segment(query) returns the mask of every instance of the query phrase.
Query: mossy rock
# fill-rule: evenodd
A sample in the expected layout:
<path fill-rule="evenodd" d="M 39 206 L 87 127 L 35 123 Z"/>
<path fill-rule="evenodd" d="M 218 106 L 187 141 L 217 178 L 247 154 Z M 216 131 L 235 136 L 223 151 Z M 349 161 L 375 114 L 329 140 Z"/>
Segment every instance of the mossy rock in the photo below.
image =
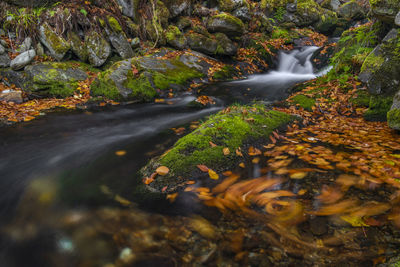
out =
<path fill-rule="evenodd" d="M 41 64 L 27 66 L 25 69 L 28 79 L 24 86 L 24 89 L 29 92 L 33 92 L 37 95 L 57 97 L 65 97 L 73 95 L 78 86 L 78 82 L 88 79 L 86 72 L 94 70 L 89 66 L 80 62 L 46 62 Z"/>
<path fill-rule="evenodd" d="M 244 24 L 240 19 L 233 16 L 228 13 L 222 13 L 212 16 L 209 20 L 207 24 L 207 29 L 211 32 L 221 32 L 231 37 L 239 36 L 243 34 L 245 30 L 245 26 Z"/>
<path fill-rule="evenodd" d="M 218 4 L 219 10 L 226 12 L 230 12 L 236 9 L 246 5 L 247 3 L 246 1 L 242 0 L 218 0 Z"/>
<path fill-rule="evenodd" d="M 303 108 L 308 111 L 312 111 L 312 107 L 314 106 L 316 102 L 315 99 L 308 97 L 304 95 L 299 94 L 291 98 L 291 100 L 294 104 L 299 106 Z"/>
<path fill-rule="evenodd" d="M 364 107 L 368 108 L 369 107 L 371 95 L 369 94 L 367 90 L 357 90 L 356 94 L 351 98 L 350 97 L 349 102 L 353 104 L 353 106 L 358 107 Z"/>
<path fill-rule="evenodd" d="M 354 0 L 352 0 L 340 6 L 338 12 L 339 16 L 343 17 L 347 19 L 354 20 L 360 20 L 364 18 L 365 16 L 364 10 L 358 2 Z"/>
<path fill-rule="evenodd" d="M 107 60 L 111 53 L 111 47 L 107 40 L 99 33 L 95 31 L 92 31 L 85 36 L 85 41 L 86 49 L 88 53 L 88 57 L 89 61 L 92 66 L 99 67 L 103 65 Z"/>
<path fill-rule="evenodd" d="M 216 54 L 219 55 L 223 55 L 232 56 L 236 55 L 237 51 L 237 47 L 225 34 L 221 33 L 217 33 L 214 35 L 216 42 L 217 40 L 218 47 L 217 45 Z"/>
<path fill-rule="evenodd" d="M 214 73 L 212 78 L 215 80 L 219 80 L 223 81 L 232 80 L 235 75 L 237 75 L 237 71 L 233 66 L 229 65 L 226 65 L 219 70 L 215 72 Z"/>
<path fill-rule="evenodd" d="M 68 40 L 71 46 L 71 49 L 74 54 L 78 57 L 80 61 L 85 62 L 88 60 L 88 53 L 86 47 L 84 43 L 80 38 L 75 32 L 69 31 L 67 34 Z"/>
<path fill-rule="evenodd" d="M 179 28 L 173 25 L 170 25 L 166 31 L 166 35 L 165 33 L 166 39 L 168 44 L 177 49 L 181 50 L 185 48 L 187 44 L 187 39 L 179 29 Z"/>
<path fill-rule="evenodd" d="M 159 166 L 167 166 L 170 170 L 169 174 L 163 177 L 159 176 L 155 181 L 148 186 L 148 191 L 155 191 L 160 192 L 164 186 L 168 186 L 167 192 L 175 191 L 182 182 L 201 176 L 200 171 L 195 167 L 199 164 L 203 164 L 216 171 L 221 171 L 232 167 L 241 159 L 235 152 L 236 149 L 243 147 L 247 144 L 262 140 L 266 140 L 273 130 L 284 126 L 296 118 L 286 113 L 266 109 L 264 106 L 258 105 L 252 106 L 231 106 L 229 112 L 221 112 L 215 115 L 210 116 L 198 129 L 177 141 L 175 145 L 162 156 L 149 162 L 149 164 L 141 170 L 142 176 L 148 176 Z M 228 155 L 224 155 L 223 148 L 228 148 L 230 152 Z M 211 147 L 210 142 L 217 145 Z"/>
<path fill-rule="evenodd" d="M 62 60 L 70 48 L 71 47 L 69 43 L 60 36 L 56 34 L 50 26 L 46 23 L 45 23 L 40 26 L 39 31 L 39 36 L 40 40 L 43 44 L 49 51 L 51 56 L 58 60 Z"/>
<path fill-rule="evenodd" d="M 364 113 L 364 117 L 366 120 L 373 121 L 386 121 L 387 119 L 387 114 L 391 108 L 393 101 L 393 96 L 378 96 L 374 95 L 370 97 L 369 109 Z"/>
<path fill-rule="evenodd" d="M 400 109 L 396 108 L 395 109 L 391 109 L 387 114 L 387 119 L 389 127 L 396 130 L 400 130 Z"/>
<path fill-rule="evenodd" d="M 400 10 L 400 1 L 396 0 L 369 0 L 371 8 L 371 11 L 374 16 L 389 24 L 394 24 L 394 21 L 395 17 Z"/>
<path fill-rule="evenodd" d="M 214 39 L 208 37 L 197 33 L 192 32 L 187 34 L 186 35 L 188 45 L 191 49 L 196 51 L 210 55 L 215 55 L 218 47 L 218 42 Z"/>

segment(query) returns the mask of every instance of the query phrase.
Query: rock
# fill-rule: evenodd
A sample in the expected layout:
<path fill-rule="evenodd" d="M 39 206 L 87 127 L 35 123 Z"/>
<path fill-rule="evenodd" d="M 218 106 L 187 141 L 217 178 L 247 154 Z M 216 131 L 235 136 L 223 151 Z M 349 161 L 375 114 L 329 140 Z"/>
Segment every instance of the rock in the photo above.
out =
<path fill-rule="evenodd" d="M 109 38 L 112 45 L 116 50 L 121 57 L 121 58 L 125 59 L 133 57 L 134 55 L 131 44 L 129 42 L 126 37 L 124 33 L 120 32 L 122 33 L 114 33 L 110 34 Z"/>
<path fill-rule="evenodd" d="M 338 12 L 339 16 L 340 16 L 347 19 L 358 20 L 363 19 L 365 16 L 363 9 L 358 2 L 357 2 L 353 0 L 353 1 L 348 2 L 339 7 Z"/>
<path fill-rule="evenodd" d="M 218 4 L 219 10 L 226 12 L 230 12 L 238 8 L 245 6 L 246 3 L 242 0 L 218 0 Z"/>
<path fill-rule="evenodd" d="M 242 7 L 237 9 L 232 13 L 235 17 L 236 17 L 243 21 L 250 21 L 252 17 L 251 13 L 248 7 Z"/>
<path fill-rule="evenodd" d="M 140 47 L 140 39 L 137 37 L 136 37 L 132 39 L 131 44 L 132 49 L 135 49 Z"/>
<path fill-rule="evenodd" d="M 36 53 L 34 49 L 27 51 L 19 55 L 11 61 L 10 65 L 11 69 L 15 70 L 19 70 L 22 69 L 30 63 L 32 62 L 36 55 Z"/>
<path fill-rule="evenodd" d="M 124 15 L 131 18 L 134 22 L 138 23 L 139 21 L 140 16 L 138 12 L 139 8 L 139 5 L 140 1 L 138 0 L 117 0 L 121 8 L 121 10 L 123 14 Z"/>
<path fill-rule="evenodd" d="M 165 45 L 166 43 L 166 39 L 163 33 L 163 29 L 161 25 L 157 22 L 152 23 L 152 21 L 148 20 L 145 22 L 145 26 L 147 37 L 148 39 L 154 42 L 158 42 L 156 43 L 160 45 Z"/>
<path fill-rule="evenodd" d="M 367 84 L 368 89 L 371 94 L 379 95 L 380 94 L 394 94 L 399 89 L 400 81 L 399 72 L 400 74 L 400 60 L 397 54 L 396 49 L 400 40 L 399 29 L 392 29 L 383 40 L 368 56 L 363 63 L 359 77 L 361 81 Z"/>
<path fill-rule="evenodd" d="M 0 55 L 0 68 L 6 68 L 10 66 L 10 63 L 11 61 L 7 53 L 3 53 L 5 54 Z"/>
<path fill-rule="evenodd" d="M 400 26 L 400 11 L 399 11 L 395 18 L 395 24 L 398 26 Z"/>
<path fill-rule="evenodd" d="M 379 19 L 389 24 L 393 24 L 396 16 L 400 10 L 400 1 L 392 0 L 380 0 L 378 1 L 370 1 L 372 15 L 373 15 Z"/>
<path fill-rule="evenodd" d="M 0 55 L 4 54 L 6 51 L 6 50 L 0 43 Z"/>
<path fill-rule="evenodd" d="M 245 27 L 243 23 L 240 19 L 233 16 L 227 13 L 221 13 L 219 14 L 211 17 L 208 22 L 207 25 L 207 29 L 211 32 L 220 32 L 224 33 L 228 36 L 232 37 L 239 36 L 243 34 L 245 30 Z"/>
<path fill-rule="evenodd" d="M 324 16 L 319 22 L 314 25 L 315 29 L 319 32 L 328 35 L 330 35 L 337 30 L 340 23 L 339 22 L 338 18 L 335 16 Z"/>
<path fill-rule="evenodd" d="M 201 34 L 195 33 L 190 33 L 186 35 L 186 36 L 189 47 L 194 50 L 197 51 L 210 55 L 214 55 L 216 52 L 218 45 L 217 41 Z"/>
<path fill-rule="evenodd" d="M 85 38 L 85 42 L 86 48 L 88 52 L 88 58 L 91 65 L 97 67 L 102 66 L 107 60 L 111 53 L 111 47 L 110 45 L 104 37 L 95 31 L 92 31 L 86 35 Z"/>
<path fill-rule="evenodd" d="M 88 60 L 88 54 L 87 49 L 84 43 L 80 38 L 75 32 L 69 31 L 67 34 L 68 41 L 70 44 L 72 52 L 78 57 L 80 61 L 85 62 Z"/>
<path fill-rule="evenodd" d="M 176 25 L 181 31 L 191 26 L 192 24 L 191 20 L 187 17 L 180 17 L 177 22 Z"/>
<path fill-rule="evenodd" d="M 310 229 L 311 232 L 315 235 L 320 236 L 325 234 L 328 230 L 327 223 L 328 225 L 328 220 L 324 217 L 317 217 L 309 221 Z"/>
<path fill-rule="evenodd" d="M 22 92 L 21 91 L 11 90 L 5 90 L 1 92 L 0 93 L 0 101 L 13 102 L 19 104 L 23 102 Z"/>
<path fill-rule="evenodd" d="M 166 33 L 166 39 L 168 44 L 177 49 L 181 50 L 185 48 L 187 44 L 187 40 L 186 38 L 180 30 L 176 26 L 170 25 L 167 30 Z"/>
<path fill-rule="evenodd" d="M 55 59 L 59 61 L 62 60 L 70 48 L 70 44 L 61 37 L 56 34 L 47 23 L 45 23 L 40 26 L 39 31 L 39 36 L 40 40 L 43 44 L 49 51 L 51 56 L 55 58 Z"/>
<path fill-rule="evenodd" d="M 26 37 L 28 38 L 25 38 L 23 42 L 20 46 L 19 48 L 19 52 L 22 53 L 27 51 L 30 50 L 32 43 L 32 39 L 30 37 Z"/>
<path fill-rule="evenodd" d="M 193 15 L 200 17 L 207 17 L 211 14 L 211 10 L 208 8 L 198 4 L 199 5 L 196 5 L 193 11 Z"/>
<path fill-rule="evenodd" d="M 165 176 L 160 176 L 153 182 L 147 186 L 143 185 L 143 191 L 159 192 L 167 185 L 167 193 L 173 192 L 179 189 L 180 185 L 186 181 L 187 177 L 197 177 L 196 179 L 205 182 L 210 179 L 208 175 L 204 175 L 196 166 L 199 164 L 203 164 L 215 171 L 221 171 L 235 165 L 241 159 L 236 155 L 232 155 L 227 162 L 227 158 L 223 153 L 223 148 L 229 148 L 230 151 L 234 151 L 238 147 L 243 147 L 249 139 L 256 140 L 268 135 L 277 128 L 283 127 L 295 118 L 290 115 L 276 111 L 272 111 L 260 106 L 253 109 L 254 106 L 238 106 L 231 109 L 229 114 L 220 113 L 211 116 L 193 132 L 183 137 L 161 158 L 155 158 L 148 163 L 141 171 L 142 177 L 148 177 L 152 173 L 160 166 L 165 166 L 169 168 L 169 173 Z M 216 142 L 218 139 L 218 145 L 213 147 L 209 147 L 209 142 Z M 242 112 L 243 108 L 249 112 L 243 116 Z M 252 118 L 252 122 L 248 121 L 249 118 Z M 230 138 L 224 138 L 224 136 L 230 136 Z"/>
<path fill-rule="evenodd" d="M 25 82 L 23 89 L 38 95 L 48 96 L 63 97 L 71 96 L 78 87 L 78 82 L 86 80 L 88 76 L 85 71 L 89 69 L 85 64 L 76 62 L 65 62 L 60 63 L 54 62 L 48 62 L 35 65 L 26 66 L 25 71 L 27 78 L 27 82 Z"/>
<path fill-rule="evenodd" d="M 216 41 L 217 39 L 218 48 L 217 46 L 216 54 L 221 55 L 226 55 L 231 56 L 236 55 L 237 51 L 237 47 L 225 34 L 221 33 L 216 33 L 215 36 Z"/>
<path fill-rule="evenodd" d="M 286 6 L 286 10 L 291 13 L 295 13 L 297 10 L 297 4 L 295 3 L 288 3 Z"/>
<path fill-rule="evenodd" d="M 339 0 L 330 0 L 330 5 L 333 11 L 337 12 L 341 4 Z"/>
<path fill-rule="evenodd" d="M 36 46 L 35 50 L 37 55 L 40 56 L 44 56 L 45 54 L 44 49 L 41 43 L 39 41 L 36 45 Z"/>
<path fill-rule="evenodd" d="M 190 0 L 163 0 L 170 13 L 172 19 L 178 16 L 183 14 L 186 15 L 190 15 L 191 5 L 192 5 Z"/>

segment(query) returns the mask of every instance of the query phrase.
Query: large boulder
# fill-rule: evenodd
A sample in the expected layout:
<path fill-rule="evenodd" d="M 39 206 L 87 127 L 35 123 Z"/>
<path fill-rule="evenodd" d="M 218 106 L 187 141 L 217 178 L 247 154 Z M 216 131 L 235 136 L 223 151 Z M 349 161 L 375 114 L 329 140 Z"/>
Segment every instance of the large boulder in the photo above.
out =
<path fill-rule="evenodd" d="M 108 25 L 110 25 L 110 28 L 107 27 L 105 28 L 108 35 L 110 41 L 112 45 L 120 56 L 122 57 L 120 58 L 126 59 L 130 58 L 134 56 L 133 50 L 131 45 L 127 39 L 126 35 L 122 29 L 122 27 L 115 17 L 109 16 L 107 20 L 108 20 Z"/>
<path fill-rule="evenodd" d="M 11 61 L 10 65 L 11 69 L 15 70 L 19 70 L 22 69 L 30 63 L 31 63 L 36 56 L 36 53 L 34 49 L 27 51 L 19 55 Z"/>
<path fill-rule="evenodd" d="M 162 58 L 163 54 L 155 54 L 150 56 L 136 57 L 131 59 L 118 62 L 113 65 L 107 70 L 101 73 L 91 86 L 91 94 L 94 96 L 103 96 L 107 98 L 116 100 L 151 101 L 157 94 L 157 90 L 163 91 L 170 88 L 178 88 L 190 80 L 204 76 L 199 70 L 188 61 L 182 59 L 184 55 L 168 58 Z M 195 59 L 199 62 L 199 56 Z"/>
<path fill-rule="evenodd" d="M 163 1 L 168 9 L 172 18 L 174 18 L 178 16 L 179 15 L 190 15 L 190 14 L 192 7 L 192 1 L 190 0 L 163 0 Z"/>
<path fill-rule="evenodd" d="M 226 12 L 230 12 L 238 8 L 248 5 L 246 1 L 242 0 L 218 0 L 218 6 L 220 10 Z"/>
<path fill-rule="evenodd" d="M 236 55 L 237 51 L 237 47 L 225 34 L 221 33 L 216 33 L 215 36 L 215 38 L 217 41 L 218 46 L 217 47 L 216 54 L 220 55 L 224 55 L 231 56 Z"/>
<path fill-rule="evenodd" d="M 66 62 L 61 63 L 47 62 L 28 66 L 25 68 L 25 72 L 27 80 L 24 85 L 23 89 L 36 95 L 59 97 L 65 97 L 73 95 L 78 86 L 78 82 L 86 80 L 88 77 L 85 71 L 87 67 L 82 63 L 76 63 L 78 62 L 70 63 Z"/>
<path fill-rule="evenodd" d="M 371 94 L 389 94 L 393 94 L 399 90 L 400 82 L 400 55 L 399 57 L 400 38 L 399 29 L 392 29 L 383 40 L 368 56 L 363 63 L 359 77 L 361 81 L 367 84 L 368 89 Z"/>
<path fill-rule="evenodd" d="M 49 51 L 51 56 L 57 60 L 62 60 L 70 48 L 70 44 L 60 36 L 56 34 L 50 26 L 46 23 L 45 23 L 40 26 L 39 31 L 39 36 L 40 40 L 43 44 Z"/>
<path fill-rule="evenodd" d="M 218 47 L 218 43 L 217 40 L 213 39 L 201 34 L 192 32 L 186 35 L 188 46 L 193 50 L 210 55 L 214 55 L 216 52 Z"/>
<path fill-rule="evenodd" d="M 374 16 L 385 22 L 389 24 L 393 24 L 396 16 L 400 10 L 400 1 L 394 0 L 370 0 L 371 11 Z"/>
<path fill-rule="evenodd" d="M 97 67 L 102 66 L 107 60 L 111 53 L 111 47 L 109 43 L 107 41 L 102 35 L 95 31 L 92 31 L 86 35 L 85 38 L 85 42 L 86 48 L 88 52 L 88 58 L 91 65 Z"/>
<path fill-rule="evenodd" d="M 245 30 L 245 26 L 242 21 L 238 18 L 231 15 L 227 13 L 221 13 L 219 14 L 211 17 L 208 22 L 207 25 L 207 29 L 211 32 L 221 32 L 231 37 L 240 36 L 244 33 Z"/>

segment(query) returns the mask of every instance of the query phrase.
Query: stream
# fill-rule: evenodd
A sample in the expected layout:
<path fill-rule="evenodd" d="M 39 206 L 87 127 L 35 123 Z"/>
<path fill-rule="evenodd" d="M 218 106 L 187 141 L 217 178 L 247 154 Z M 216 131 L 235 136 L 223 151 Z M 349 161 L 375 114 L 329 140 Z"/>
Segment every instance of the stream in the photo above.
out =
<path fill-rule="evenodd" d="M 254 100 L 272 102 L 285 99 L 288 95 L 288 89 L 297 83 L 312 79 L 327 72 L 314 73 L 310 58 L 318 47 L 305 47 L 286 53 L 280 52 L 277 69 L 265 74 L 254 75 L 245 80 L 207 85 L 200 93 L 214 97 L 216 104 L 202 108 L 191 105 L 196 98 L 192 95 L 185 94 L 162 103 L 154 103 L 100 108 L 83 111 L 54 112 L 35 120 L 0 129 L 0 266 L 10 267 L 81 266 L 179 266 L 173 255 L 168 255 L 167 245 L 153 236 L 169 235 L 187 236 L 193 247 L 173 247 L 178 251 L 192 251 L 186 253 L 187 257 L 205 257 L 200 265 L 211 265 L 232 266 L 229 254 L 224 262 L 214 264 L 209 251 L 204 251 L 206 247 L 216 250 L 210 242 L 213 238 L 207 234 L 208 223 L 198 215 L 203 215 L 202 209 L 185 207 L 186 210 L 168 210 L 150 205 L 138 205 L 129 201 L 135 184 L 142 179 L 135 174 L 149 159 L 162 153 L 182 136 L 169 129 L 185 127 L 188 134 L 191 122 L 201 120 L 233 103 L 249 103 Z M 188 237 L 185 222 L 200 233 L 199 237 Z M 272 266 L 271 260 L 262 262 L 258 258 L 253 263 L 249 261 L 248 266 Z M 136 235 L 130 235 L 120 229 L 128 229 Z M 214 218 L 219 216 L 207 213 L 203 216 Z M 116 151 L 123 151 L 122 156 L 117 156 Z M 178 205 L 169 209 L 180 209 Z M 173 216 L 184 216 L 178 220 Z M 255 247 L 259 241 L 253 240 Z M 144 247 L 150 249 L 142 252 Z"/>

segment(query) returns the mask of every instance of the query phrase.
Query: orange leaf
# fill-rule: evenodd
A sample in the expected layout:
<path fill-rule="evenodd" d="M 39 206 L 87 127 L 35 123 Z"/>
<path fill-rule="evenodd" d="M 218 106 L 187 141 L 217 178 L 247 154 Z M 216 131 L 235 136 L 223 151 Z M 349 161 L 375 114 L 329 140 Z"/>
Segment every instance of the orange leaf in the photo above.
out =
<path fill-rule="evenodd" d="M 203 172 L 208 172 L 209 170 L 209 168 L 207 166 L 203 165 L 199 164 L 201 165 L 197 165 L 197 169 L 198 168 Z"/>
<path fill-rule="evenodd" d="M 168 174 L 169 172 L 169 168 L 168 168 L 165 166 L 161 166 L 156 169 L 156 173 L 162 176 L 164 176 Z"/>

